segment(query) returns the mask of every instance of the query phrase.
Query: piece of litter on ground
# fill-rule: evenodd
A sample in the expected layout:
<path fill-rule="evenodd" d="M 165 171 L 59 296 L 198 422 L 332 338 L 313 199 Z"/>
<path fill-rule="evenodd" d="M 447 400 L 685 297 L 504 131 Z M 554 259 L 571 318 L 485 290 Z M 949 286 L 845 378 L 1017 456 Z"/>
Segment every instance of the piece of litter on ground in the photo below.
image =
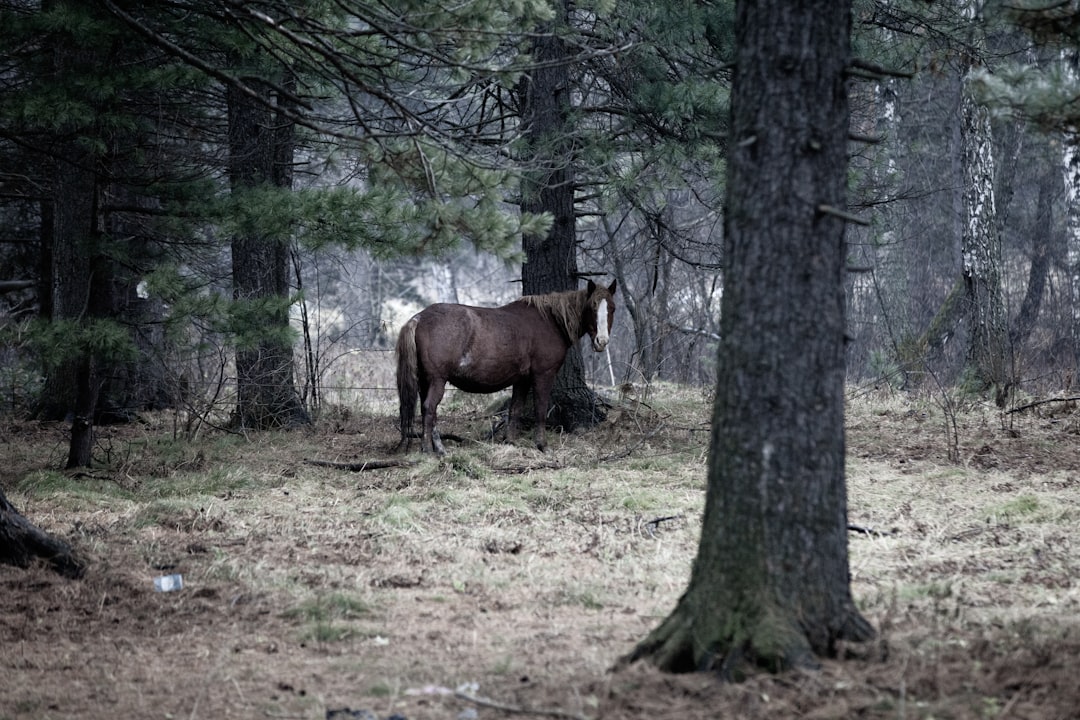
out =
<path fill-rule="evenodd" d="M 181 574 L 172 574 L 170 575 L 160 576 L 153 578 L 154 588 L 156 592 L 168 592 L 183 589 L 183 579 Z"/>

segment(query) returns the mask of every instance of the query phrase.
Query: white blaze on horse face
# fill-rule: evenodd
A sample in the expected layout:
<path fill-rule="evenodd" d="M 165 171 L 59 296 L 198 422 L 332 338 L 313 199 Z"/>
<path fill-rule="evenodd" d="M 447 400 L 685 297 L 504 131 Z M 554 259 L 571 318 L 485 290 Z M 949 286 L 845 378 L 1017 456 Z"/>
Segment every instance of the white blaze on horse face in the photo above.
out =
<path fill-rule="evenodd" d="M 593 346 L 595 351 L 600 352 L 604 350 L 609 341 L 608 312 L 608 305 L 606 299 L 600 301 L 597 309 L 596 326 L 597 330 L 593 340 Z"/>

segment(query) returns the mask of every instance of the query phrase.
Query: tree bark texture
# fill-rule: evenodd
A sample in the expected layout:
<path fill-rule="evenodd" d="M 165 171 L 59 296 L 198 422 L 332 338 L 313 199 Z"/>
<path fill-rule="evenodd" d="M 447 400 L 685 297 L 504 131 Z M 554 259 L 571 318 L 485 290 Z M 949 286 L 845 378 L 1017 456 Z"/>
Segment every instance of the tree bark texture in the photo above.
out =
<path fill-rule="evenodd" d="M 569 5 L 564 1 L 561 5 L 562 18 L 541 30 L 533 42 L 533 58 L 542 66 L 531 70 L 519 89 L 520 114 L 529 145 L 531 169 L 523 185 L 522 211 L 529 213 L 549 213 L 554 220 L 547 236 L 523 235 L 523 248 L 526 258 L 522 268 L 522 294 L 540 294 L 578 289 L 574 156 L 570 110 L 570 69 L 567 62 L 570 52 L 558 32 L 558 26 L 565 22 Z M 585 382 L 584 365 L 579 343 L 571 346 L 557 376 L 552 395 L 548 424 L 561 426 L 566 430 L 590 426 L 604 418 L 603 408 Z"/>
<path fill-rule="evenodd" d="M 1063 141 L 1063 172 L 1065 187 L 1066 218 L 1065 269 L 1067 274 L 1072 313 L 1069 331 L 1072 343 L 1073 369 L 1074 374 L 1080 375 L 1080 151 L 1074 138 L 1066 137 Z"/>
<path fill-rule="evenodd" d="M 272 331 L 252 346 L 238 347 L 236 353 L 238 393 L 234 423 L 240 427 L 266 429 L 307 424 L 310 420 L 295 388 L 292 343 L 281 340 L 282 334 L 272 330 L 287 330 L 290 321 L 285 302 L 270 302 L 257 309 L 261 300 L 283 300 L 289 296 L 289 247 L 284 242 L 243 229 L 232 238 L 231 247 L 234 300 L 252 303 L 251 321 Z M 265 184 L 291 188 L 293 139 L 291 125 L 284 117 L 277 117 L 268 107 L 235 88 L 228 88 L 229 170 L 231 187 L 235 193 Z"/>
<path fill-rule="evenodd" d="M 85 564 L 74 553 L 69 545 L 45 533 L 31 523 L 15 509 L 0 489 L 0 563 L 26 568 L 37 558 L 46 562 L 55 570 L 66 577 L 75 578 L 81 577 L 85 570 Z"/>
<path fill-rule="evenodd" d="M 60 148 L 58 157 L 54 163 L 51 195 L 42 214 L 42 313 L 49 321 L 80 320 L 86 319 L 93 275 L 88 271 L 91 261 L 91 237 L 94 221 L 93 212 L 96 181 L 93 171 L 88 167 L 89 159 L 73 143 Z M 36 414 L 40 419 L 61 420 L 73 413 L 78 391 L 78 374 L 83 364 L 77 357 L 48 367 Z"/>
<path fill-rule="evenodd" d="M 995 174 L 991 126 L 988 108 L 976 102 L 965 84 L 960 101 L 961 143 L 964 187 L 965 223 L 962 241 L 962 263 L 968 309 L 969 330 L 967 363 L 971 379 L 979 390 L 1006 386 L 1008 379 L 1006 324 L 1001 285 L 1001 243 L 998 231 L 994 184 Z"/>
<path fill-rule="evenodd" d="M 1052 172 L 1043 172 L 1040 176 L 1035 226 L 1031 238 L 1031 258 L 1025 295 L 1009 334 L 1010 347 L 1018 350 L 1026 347 L 1041 308 L 1045 292 L 1046 283 L 1051 264 L 1054 228 L 1052 199 L 1057 195 L 1056 191 L 1061 187 L 1059 174 Z"/>
<path fill-rule="evenodd" d="M 645 658 L 670 671 L 716 670 L 735 678 L 754 666 L 777 669 L 814 664 L 814 655 L 833 655 L 838 640 L 866 640 L 874 631 L 854 607 L 849 584 L 844 430 L 845 220 L 821 209 L 846 207 L 848 108 L 846 70 L 849 57 L 850 3 L 821 0 L 799 3 L 741 0 L 736 11 L 737 68 L 734 82 L 724 247 L 724 286 L 716 399 L 713 412 L 706 503 L 701 541 L 688 587 L 671 615 L 638 646 L 629 659 Z"/>
<path fill-rule="evenodd" d="M 75 125 L 67 128 L 54 149 L 49 198 L 42 204 L 42 315 L 51 322 L 65 321 L 87 326 L 96 319 L 109 317 L 112 286 L 112 261 L 104 256 L 99 199 L 102 182 L 101 161 L 86 149 L 85 137 L 95 132 L 94 128 Z M 68 347 L 52 351 L 63 351 L 64 359 L 48 364 L 36 414 L 43 419 L 70 419 L 72 423 L 67 464 L 69 468 L 90 465 L 98 400 L 104 380 L 103 358 L 91 348 L 86 338 L 72 337 Z M 73 42 L 61 35 L 56 38 L 52 51 L 52 62 L 58 74 L 77 74 L 105 59 L 93 49 Z"/>

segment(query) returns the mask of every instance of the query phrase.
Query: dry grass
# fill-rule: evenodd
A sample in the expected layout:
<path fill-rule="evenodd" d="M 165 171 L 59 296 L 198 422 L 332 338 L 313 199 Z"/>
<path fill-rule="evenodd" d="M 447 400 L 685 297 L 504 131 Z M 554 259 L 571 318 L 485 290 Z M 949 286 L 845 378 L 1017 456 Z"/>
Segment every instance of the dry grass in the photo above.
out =
<path fill-rule="evenodd" d="M 480 720 L 508 715 L 447 694 L 460 685 L 509 705 L 558 709 L 592 718 L 829 717 L 911 718 L 1074 717 L 1079 698 L 1072 669 L 1080 646 L 1078 627 L 1080 464 L 1074 415 L 1017 414 L 1004 419 L 993 407 L 963 407 L 952 437 L 943 409 L 931 399 L 892 394 L 853 396 L 848 412 L 850 520 L 876 533 L 851 535 L 853 593 L 881 637 L 814 673 L 756 677 L 735 687 L 706 676 L 670 677 L 639 666 L 613 673 L 610 667 L 666 615 L 685 586 L 698 539 L 704 491 L 709 401 L 699 390 L 655 387 L 623 399 L 607 423 L 585 434 L 552 437 L 549 452 L 476 441 L 461 443 L 445 459 L 423 458 L 412 467 L 353 473 L 306 464 L 304 457 L 348 462 L 384 457 L 396 434 L 392 417 L 328 412 L 315 431 L 246 437 L 211 436 L 191 445 L 171 437 L 169 417 L 152 426 L 102 430 L 99 453 L 110 461 L 90 477 L 69 478 L 55 470 L 65 457 L 62 426 L 10 423 L 3 435 L 0 482 L 15 505 L 42 527 L 72 540 L 94 563 L 85 581 L 66 582 L 42 570 L 0 569 L 0 718 L 233 717 L 320 718 L 345 707 L 410 718 L 451 718 L 474 708 Z M 444 431 L 480 439 L 491 424 L 483 401 L 461 397 L 447 404 Z M 154 575 L 182 572 L 186 587 L 177 593 L 153 593 Z"/>

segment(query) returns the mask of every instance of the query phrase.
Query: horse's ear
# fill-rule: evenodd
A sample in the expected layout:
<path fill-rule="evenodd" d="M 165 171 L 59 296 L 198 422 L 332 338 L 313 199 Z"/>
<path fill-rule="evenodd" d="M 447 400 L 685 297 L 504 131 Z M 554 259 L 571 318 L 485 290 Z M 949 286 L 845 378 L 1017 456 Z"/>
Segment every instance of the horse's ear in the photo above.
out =
<path fill-rule="evenodd" d="M 595 290 L 596 286 L 592 280 L 587 280 L 587 296 L 591 296 Z"/>
<path fill-rule="evenodd" d="M 614 279 L 608 288 L 609 294 L 610 292 L 613 296 L 615 294 L 617 286 L 617 279 Z"/>

